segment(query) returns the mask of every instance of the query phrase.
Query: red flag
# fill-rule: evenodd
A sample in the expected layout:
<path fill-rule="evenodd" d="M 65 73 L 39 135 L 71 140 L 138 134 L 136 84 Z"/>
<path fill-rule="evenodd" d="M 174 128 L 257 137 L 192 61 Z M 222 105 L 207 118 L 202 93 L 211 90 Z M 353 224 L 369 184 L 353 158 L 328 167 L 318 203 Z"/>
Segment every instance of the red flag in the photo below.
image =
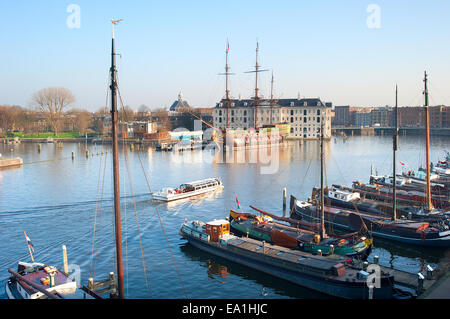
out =
<path fill-rule="evenodd" d="M 399 163 L 403 166 L 405 166 L 405 163 L 401 162 Z"/>
<path fill-rule="evenodd" d="M 239 203 L 237 195 L 236 196 L 236 201 L 239 209 L 241 209 L 241 207 Z"/>

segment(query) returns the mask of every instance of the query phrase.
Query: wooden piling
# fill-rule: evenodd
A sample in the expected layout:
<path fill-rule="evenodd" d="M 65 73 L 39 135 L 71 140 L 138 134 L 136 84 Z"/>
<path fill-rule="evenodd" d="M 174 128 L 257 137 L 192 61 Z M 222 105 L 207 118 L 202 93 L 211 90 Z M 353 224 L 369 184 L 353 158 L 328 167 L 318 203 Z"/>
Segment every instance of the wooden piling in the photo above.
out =
<path fill-rule="evenodd" d="M 67 253 L 67 249 L 65 245 L 62 246 L 63 251 L 63 255 L 64 271 L 67 276 L 69 272 L 68 271 L 68 262 Z"/>
<path fill-rule="evenodd" d="M 287 191 L 285 187 L 283 190 L 283 217 L 286 217 L 286 209 L 287 203 L 286 205 L 287 199 Z"/>

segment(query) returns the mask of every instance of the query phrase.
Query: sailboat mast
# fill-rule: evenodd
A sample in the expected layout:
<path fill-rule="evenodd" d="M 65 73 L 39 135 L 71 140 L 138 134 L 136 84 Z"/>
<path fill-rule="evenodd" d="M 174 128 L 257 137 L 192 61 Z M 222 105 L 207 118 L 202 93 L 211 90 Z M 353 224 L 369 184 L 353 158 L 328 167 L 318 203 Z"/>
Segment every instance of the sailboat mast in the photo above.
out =
<path fill-rule="evenodd" d="M 320 179 L 321 187 L 320 208 L 321 217 L 320 219 L 321 223 L 320 228 L 320 235 L 321 239 L 324 238 L 325 234 L 324 217 L 324 157 L 323 142 L 324 138 L 323 131 L 324 126 L 323 125 L 323 121 L 321 121 L 320 134 L 320 148 L 321 158 L 320 156 L 321 164 L 321 174 Z"/>
<path fill-rule="evenodd" d="M 228 83 L 229 67 L 228 62 L 229 44 L 227 39 L 226 57 L 225 73 L 226 79 L 226 95 L 227 113 L 227 121 L 226 126 L 227 130 L 229 126 L 229 113 L 230 101 L 229 92 Z"/>
<path fill-rule="evenodd" d="M 395 129 L 393 139 L 393 220 L 396 220 L 397 205 L 396 204 L 396 154 L 398 143 L 398 88 L 396 84 L 395 101 L 395 110 L 394 121 Z"/>
<path fill-rule="evenodd" d="M 116 78 L 115 53 L 114 40 L 114 25 L 121 20 L 112 21 L 112 39 L 111 62 L 110 74 L 111 78 L 110 91 L 111 89 L 111 105 L 112 127 L 113 157 L 113 168 L 114 190 L 115 227 L 116 250 L 118 285 L 119 298 L 124 298 L 123 266 L 122 257 L 121 219 L 120 214 L 120 197 L 119 174 L 118 151 L 118 116 L 116 92 L 117 87 Z"/>
<path fill-rule="evenodd" d="M 259 70 L 258 59 L 259 43 L 257 41 L 256 51 L 256 55 L 255 74 L 255 129 L 259 128 L 258 127 L 257 122 L 257 116 L 259 100 L 258 95 L 258 74 Z"/>
<path fill-rule="evenodd" d="M 270 109 L 270 124 L 272 124 L 272 116 L 274 100 L 273 97 L 273 87 L 274 81 L 273 72 L 272 70 L 271 83 L 271 92 Z"/>
<path fill-rule="evenodd" d="M 425 70 L 424 82 L 425 90 L 424 88 L 425 102 L 425 117 L 426 139 L 426 192 L 427 198 L 426 207 L 428 211 L 432 210 L 431 193 L 430 176 L 431 172 L 430 165 L 430 132 L 429 127 L 430 123 L 429 122 L 428 95 L 427 78 L 427 74 Z"/>

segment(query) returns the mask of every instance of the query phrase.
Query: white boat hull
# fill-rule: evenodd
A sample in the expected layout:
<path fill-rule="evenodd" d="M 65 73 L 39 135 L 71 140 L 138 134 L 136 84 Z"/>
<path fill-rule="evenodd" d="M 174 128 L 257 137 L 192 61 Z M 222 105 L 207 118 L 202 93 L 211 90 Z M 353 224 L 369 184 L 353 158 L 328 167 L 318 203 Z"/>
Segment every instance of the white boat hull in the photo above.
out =
<path fill-rule="evenodd" d="M 219 190 L 217 189 L 223 188 L 223 185 L 218 185 L 216 186 L 199 190 L 196 190 L 184 193 L 171 194 L 167 194 L 153 193 L 153 199 L 155 200 L 167 202 L 182 199 L 199 195 L 209 192 Z"/>

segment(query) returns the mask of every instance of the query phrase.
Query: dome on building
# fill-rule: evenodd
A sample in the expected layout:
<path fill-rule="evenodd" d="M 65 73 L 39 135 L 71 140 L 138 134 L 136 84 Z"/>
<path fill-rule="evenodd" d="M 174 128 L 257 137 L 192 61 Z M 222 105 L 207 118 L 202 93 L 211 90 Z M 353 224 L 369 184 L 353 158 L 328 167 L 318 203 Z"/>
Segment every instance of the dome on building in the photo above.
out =
<path fill-rule="evenodd" d="M 171 105 L 170 110 L 171 111 L 178 111 L 179 109 L 186 108 L 190 107 L 190 106 L 187 101 L 183 100 L 182 92 L 180 90 L 180 92 L 178 95 L 178 100 L 177 100 Z"/>

